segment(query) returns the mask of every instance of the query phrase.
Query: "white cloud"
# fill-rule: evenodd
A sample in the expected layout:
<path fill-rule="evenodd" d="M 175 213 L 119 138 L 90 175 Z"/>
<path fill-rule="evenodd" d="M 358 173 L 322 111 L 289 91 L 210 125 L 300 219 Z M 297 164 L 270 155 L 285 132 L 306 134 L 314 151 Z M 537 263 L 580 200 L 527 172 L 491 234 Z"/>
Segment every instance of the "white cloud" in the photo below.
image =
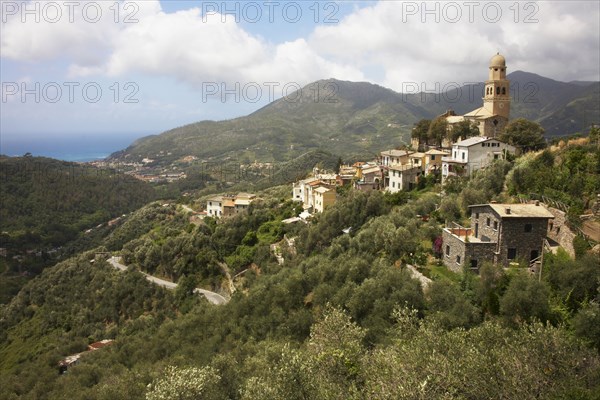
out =
<path fill-rule="evenodd" d="M 121 20 L 118 24 L 114 22 L 114 10 L 108 9 L 112 3 L 104 1 L 103 19 L 92 25 L 80 16 L 72 24 L 65 17 L 56 24 L 36 23 L 32 19 L 23 24 L 18 15 L 10 19 L 3 27 L 2 49 L 3 57 L 20 61 L 41 61 L 66 57 L 71 62 L 68 68 L 68 77 L 103 75 L 114 77 L 132 73 L 143 73 L 151 75 L 170 76 L 198 87 L 205 82 L 295 82 L 302 84 L 325 77 L 334 77 L 342 79 L 363 79 L 362 73 L 348 64 L 340 64 L 329 61 L 317 55 L 303 39 L 277 44 L 270 43 L 245 31 L 230 17 L 225 18 L 215 13 L 203 16 L 199 8 L 193 8 L 172 13 L 163 13 L 157 0 L 135 3 L 141 6 L 135 15 L 137 23 L 126 24 L 121 21 L 127 10 L 121 10 Z"/>
<path fill-rule="evenodd" d="M 578 79 L 598 79 L 600 39 L 597 34 L 600 15 L 598 2 L 500 2 L 502 14 L 498 22 L 492 23 L 493 11 L 482 12 L 488 3 L 477 3 L 471 23 L 466 2 L 454 2 L 462 13 L 456 22 L 448 22 L 457 16 L 444 2 L 411 2 L 383 1 L 355 10 L 335 25 L 318 26 L 310 37 L 277 43 L 249 33 L 231 18 L 222 19 L 220 13 L 203 17 L 198 7 L 165 14 L 158 0 L 122 3 L 117 24 L 112 2 L 91 2 L 102 5 L 102 18 L 95 24 L 85 20 L 80 5 L 71 23 L 65 13 L 58 23 L 35 22 L 30 15 L 23 24 L 21 15 L 9 15 L 7 23 L 2 23 L 2 58 L 27 62 L 67 61 L 69 77 L 104 75 L 112 77 L 141 74 L 171 77 L 196 87 L 205 82 L 295 82 L 302 85 L 318 79 L 333 77 L 350 80 L 370 79 L 399 91 L 406 82 L 426 83 L 428 88 L 434 87 L 434 83 L 465 82 L 486 79 L 487 60 L 498 50 L 507 57 L 509 71 L 520 69 L 563 80 Z M 539 22 L 528 24 L 522 22 L 532 11 Z M 123 18 L 133 11 L 138 22 L 124 23 Z M 381 77 L 366 76 L 364 71 L 381 71 Z M 424 14 L 423 4 L 430 9 L 437 7 L 433 14 Z M 514 4 L 519 4 L 519 16 L 515 14 Z M 136 4 L 140 9 L 132 10 L 131 4 Z"/>
<path fill-rule="evenodd" d="M 428 88 L 433 88 L 435 83 L 465 82 L 486 79 L 487 61 L 498 50 L 507 57 L 509 71 L 520 69 L 563 80 L 578 79 L 598 79 L 600 38 L 598 34 L 600 14 L 598 2 L 548 2 L 530 3 L 498 2 L 502 13 L 497 19 L 493 8 L 485 8 L 487 3 L 475 3 L 471 20 L 469 7 L 463 2 L 454 2 L 461 11 L 460 18 L 448 8 L 444 12 L 445 2 L 401 2 L 383 1 L 357 11 L 343 19 L 338 25 L 317 27 L 308 43 L 321 56 L 341 63 L 350 62 L 356 67 L 365 68 L 376 65 L 382 66 L 386 76 L 380 83 L 399 91 L 408 82 L 425 83 Z M 527 17 L 538 19 L 538 23 L 524 23 Z M 423 8 L 423 4 L 434 13 L 426 14 Z M 516 15 L 515 3 L 520 7 Z"/>

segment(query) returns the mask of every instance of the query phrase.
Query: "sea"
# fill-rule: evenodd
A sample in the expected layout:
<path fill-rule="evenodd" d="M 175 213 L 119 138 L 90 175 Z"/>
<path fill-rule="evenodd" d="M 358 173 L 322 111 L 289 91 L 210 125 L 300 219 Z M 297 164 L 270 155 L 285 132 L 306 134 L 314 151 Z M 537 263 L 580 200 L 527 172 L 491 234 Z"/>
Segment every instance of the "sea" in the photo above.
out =
<path fill-rule="evenodd" d="M 0 154 L 10 156 L 22 156 L 29 153 L 33 156 L 47 157 L 66 161 L 79 162 L 89 162 L 104 159 L 114 152 L 125 149 L 137 139 L 148 134 L 119 134 L 111 133 L 109 134 L 89 134 L 78 136 L 57 136 L 53 135 L 39 136 L 32 136 L 22 135 L 22 137 L 17 137 L 11 136 L 7 138 L 0 136 Z"/>

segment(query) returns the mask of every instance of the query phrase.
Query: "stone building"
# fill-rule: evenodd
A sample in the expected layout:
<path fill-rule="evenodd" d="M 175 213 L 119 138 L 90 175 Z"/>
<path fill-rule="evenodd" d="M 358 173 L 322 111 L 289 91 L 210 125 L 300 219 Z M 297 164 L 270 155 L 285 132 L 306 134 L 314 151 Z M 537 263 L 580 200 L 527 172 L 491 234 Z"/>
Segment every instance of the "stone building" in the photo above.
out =
<path fill-rule="evenodd" d="M 495 204 L 473 205 L 469 207 L 471 212 L 471 228 L 465 228 L 456 224 L 443 230 L 443 262 L 452 271 L 460 272 L 467 261 L 469 268 L 478 269 L 484 261 L 507 266 L 512 262 L 523 261 L 530 263 L 537 261 L 542 253 L 546 237 L 548 233 L 548 220 L 555 218 L 546 208 L 537 204 Z"/>

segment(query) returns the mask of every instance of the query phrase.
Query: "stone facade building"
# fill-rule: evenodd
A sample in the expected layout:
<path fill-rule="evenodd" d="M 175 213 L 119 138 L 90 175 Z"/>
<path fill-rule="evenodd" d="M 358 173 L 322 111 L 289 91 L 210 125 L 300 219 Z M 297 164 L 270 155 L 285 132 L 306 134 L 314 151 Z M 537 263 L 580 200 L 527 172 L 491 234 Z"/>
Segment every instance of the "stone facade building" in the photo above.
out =
<path fill-rule="evenodd" d="M 536 260 L 541 256 L 548 231 L 548 220 L 555 218 L 546 208 L 537 204 L 496 204 L 474 205 L 469 207 L 471 212 L 471 227 L 467 228 L 457 225 L 443 229 L 443 262 L 450 269 L 457 272 L 461 271 L 466 262 L 471 269 L 478 269 L 484 261 L 507 266 L 511 262 L 523 261 L 532 262 Z"/>

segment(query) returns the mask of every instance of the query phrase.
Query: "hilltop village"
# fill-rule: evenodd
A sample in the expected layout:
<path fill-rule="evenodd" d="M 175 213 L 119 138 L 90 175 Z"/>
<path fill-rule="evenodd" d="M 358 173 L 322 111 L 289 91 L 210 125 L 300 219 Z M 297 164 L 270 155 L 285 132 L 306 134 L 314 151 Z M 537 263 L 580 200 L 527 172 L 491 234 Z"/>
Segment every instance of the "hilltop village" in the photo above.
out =
<path fill-rule="evenodd" d="M 315 214 L 321 213 L 337 201 L 339 188 L 350 188 L 357 191 L 380 191 L 390 193 L 413 190 L 428 181 L 439 182 L 443 185 L 451 178 L 466 178 L 499 160 L 506 160 L 521 154 L 524 149 L 499 140 L 509 121 L 510 111 L 510 83 L 506 76 L 506 59 L 498 53 L 491 58 L 488 69 L 488 79 L 484 85 L 483 106 L 463 115 L 456 115 L 451 109 L 434 120 L 442 125 L 445 131 L 436 144 L 430 144 L 416 133 L 409 146 L 381 151 L 377 159 L 339 165 L 337 171 L 329 171 L 315 167 L 309 177 L 299 180 L 292 185 L 292 200 L 300 204 L 303 211 L 297 216 L 284 221 L 284 223 L 305 222 Z M 447 221 L 447 226 L 443 231 L 443 263 L 452 271 L 459 272 L 466 266 L 476 272 L 483 261 L 507 266 L 519 259 L 528 261 L 532 273 L 539 271 L 543 250 L 551 250 L 549 238 L 558 239 L 556 234 L 564 224 L 564 212 L 554 208 L 550 211 L 537 201 L 530 204 L 471 204 L 471 226 L 466 228 L 453 221 Z M 206 211 L 200 215 L 218 218 L 235 215 L 246 210 L 251 202 L 258 198 L 253 194 L 242 193 L 235 195 L 218 196 L 209 199 L 206 204 Z M 562 221 L 554 226 L 555 215 Z M 572 246 L 566 242 L 567 249 Z"/>
<path fill-rule="evenodd" d="M 11 232 L 2 232 L 1 262 L 12 275 L 2 274 L 5 303 L 0 304 L 0 398 L 147 399 L 325 399 L 468 398 L 542 399 L 595 398 L 600 388 L 600 310 L 598 257 L 600 253 L 600 130 L 593 126 L 585 137 L 573 137 L 547 144 L 539 123 L 511 117 L 505 59 L 499 53 L 490 60 L 482 107 L 459 116 L 452 109 L 415 123 L 410 140 L 397 148 L 387 140 L 377 149 L 347 157 L 316 149 L 281 164 L 251 162 L 256 153 L 237 163 L 237 169 L 187 169 L 196 162 L 226 167 L 230 154 L 218 153 L 224 163 L 199 154 L 196 159 L 165 150 L 133 155 L 129 171 L 118 176 L 86 173 L 75 165 L 26 157 L 0 160 L 10 165 L 3 217 L 12 218 Z M 15 255 L 15 249 L 37 248 L 46 244 L 63 248 L 52 253 Z M 31 179 L 31 172 L 56 164 L 55 180 Z M 26 276 L 34 258 L 40 262 L 35 277 Z"/>

